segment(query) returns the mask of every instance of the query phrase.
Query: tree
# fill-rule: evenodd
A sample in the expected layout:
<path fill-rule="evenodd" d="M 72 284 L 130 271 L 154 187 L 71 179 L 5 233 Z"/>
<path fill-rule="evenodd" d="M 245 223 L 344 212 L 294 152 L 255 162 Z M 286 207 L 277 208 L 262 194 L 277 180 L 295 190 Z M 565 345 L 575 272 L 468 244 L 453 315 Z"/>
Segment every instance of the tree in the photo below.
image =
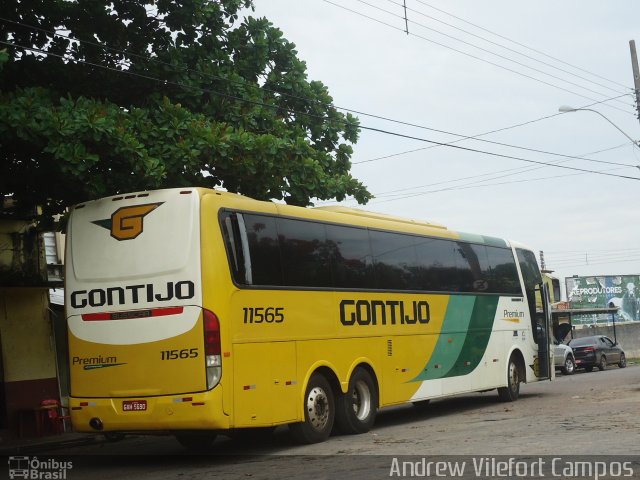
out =
<path fill-rule="evenodd" d="M 305 63 L 298 58 L 295 48 L 267 19 L 241 15 L 253 8 L 252 0 L 76 0 L 9 0 L 0 17 L 0 47 L 6 47 L 6 57 L 0 76 L 0 195 L 10 195 L 22 208 L 42 207 L 44 216 L 59 213 L 72 204 L 107 195 L 155 188 L 190 186 L 221 187 L 259 199 L 283 199 L 290 204 L 309 205 L 312 198 L 341 200 L 351 195 L 364 204 L 372 197 L 365 187 L 349 174 L 352 146 L 358 139 L 358 121 L 354 116 L 337 111 L 326 88 L 320 81 L 308 81 Z"/>

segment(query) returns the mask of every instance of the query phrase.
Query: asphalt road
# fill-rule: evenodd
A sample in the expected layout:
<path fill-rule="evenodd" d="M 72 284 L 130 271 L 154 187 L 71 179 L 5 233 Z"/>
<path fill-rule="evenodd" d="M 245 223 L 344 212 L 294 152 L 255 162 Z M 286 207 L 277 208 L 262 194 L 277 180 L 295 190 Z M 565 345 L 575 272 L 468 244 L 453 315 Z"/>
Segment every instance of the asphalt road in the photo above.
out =
<path fill-rule="evenodd" d="M 476 393 L 433 402 L 424 410 L 407 405 L 380 411 L 374 428 L 367 434 L 352 436 L 333 436 L 325 443 L 302 446 L 296 445 L 282 426 L 268 439 L 229 439 L 221 436 L 207 455 L 191 456 L 171 437 L 135 436 L 116 442 L 51 451 L 55 456 L 71 455 L 77 466 L 66 475 L 69 480 L 88 478 L 95 480 L 123 478 L 152 479 L 196 479 L 221 478 L 228 479 L 333 478 L 389 478 L 394 457 L 410 455 L 418 459 L 457 455 L 482 456 L 499 455 L 531 458 L 532 463 L 537 456 L 559 456 L 586 455 L 593 460 L 609 455 L 640 455 L 640 366 L 630 365 L 623 370 L 613 366 L 603 372 L 579 372 L 570 376 L 559 375 L 555 380 L 521 386 L 521 399 L 512 403 L 499 403 L 496 392 Z M 640 462 L 633 473 L 640 477 Z"/>

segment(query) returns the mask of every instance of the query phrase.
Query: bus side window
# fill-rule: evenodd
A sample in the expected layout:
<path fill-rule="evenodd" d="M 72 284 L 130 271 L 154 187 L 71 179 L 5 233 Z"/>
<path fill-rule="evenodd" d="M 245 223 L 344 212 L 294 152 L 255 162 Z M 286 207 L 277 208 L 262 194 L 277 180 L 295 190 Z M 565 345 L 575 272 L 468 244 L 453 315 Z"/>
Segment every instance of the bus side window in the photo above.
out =
<path fill-rule="evenodd" d="M 280 286 L 284 285 L 283 278 L 281 252 L 280 251 L 280 242 L 276 225 L 276 218 L 272 216 L 266 215 L 243 213 L 242 217 L 244 221 L 246 240 L 250 254 L 252 279 L 252 285 L 269 286 Z"/>
<path fill-rule="evenodd" d="M 504 248 L 500 247 L 486 246 L 489 265 L 491 272 L 491 280 L 492 290 L 499 292 L 510 294 L 522 294 L 522 291 L 519 280 L 515 260 L 511 249 Z"/>
<path fill-rule="evenodd" d="M 387 232 L 371 231 L 369 232 L 374 264 L 374 273 L 376 288 L 384 290 L 401 290 L 416 289 L 415 272 L 418 262 L 413 236 Z"/>
<path fill-rule="evenodd" d="M 338 288 L 375 288 L 371 244 L 368 230 L 364 228 L 359 228 L 337 225 L 327 225 L 327 241 L 333 251 L 332 266 L 333 285 Z"/>
<path fill-rule="evenodd" d="M 542 277 L 538 267 L 537 261 L 534 253 L 530 251 L 521 249 L 516 249 L 518 259 L 524 282 L 526 298 L 527 298 L 531 318 L 533 334 L 537 344 L 538 336 L 538 328 L 536 306 L 536 289 L 542 282 Z"/>
<path fill-rule="evenodd" d="M 422 290 L 431 291 L 440 291 L 451 292 L 460 290 L 459 286 L 460 282 L 456 259 L 455 243 L 447 239 L 437 239 L 421 237 L 415 237 L 415 245 L 419 262 L 419 267 L 416 272 L 418 288 Z"/>
<path fill-rule="evenodd" d="M 230 268 L 234 281 L 239 284 L 248 284 L 245 265 L 245 257 L 242 243 L 238 218 L 238 214 L 234 213 L 226 212 L 222 214 L 223 236 L 227 250 Z"/>
<path fill-rule="evenodd" d="M 461 291 L 476 292 L 482 292 L 495 291 L 493 287 L 490 283 L 490 270 L 486 247 L 487 246 L 462 242 L 457 242 L 457 252 L 459 253 L 458 262 L 462 259 L 462 267 L 459 267 L 463 286 Z"/>

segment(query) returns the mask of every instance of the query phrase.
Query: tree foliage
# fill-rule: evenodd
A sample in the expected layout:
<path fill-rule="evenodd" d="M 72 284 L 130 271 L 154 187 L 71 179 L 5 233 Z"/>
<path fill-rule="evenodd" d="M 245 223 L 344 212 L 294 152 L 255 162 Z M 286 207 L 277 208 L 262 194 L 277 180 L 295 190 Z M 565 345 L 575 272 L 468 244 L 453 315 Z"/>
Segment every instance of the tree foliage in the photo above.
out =
<path fill-rule="evenodd" d="M 6 52 L 0 75 L 0 195 L 10 195 L 23 207 L 43 206 L 45 215 L 58 213 L 71 204 L 106 195 L 154 188 L 189 186 L 221 187 L 261 199 L 283 199 L 292 204 L 308 205 L 312 198 L 341 200 L 351 195 L 364 204 L 371 196 L 364 186 L 349 174 L 352 145 L 358 140 L 357 118 L 337 111 L 325 85 L 318 81 L 308 81 L 305 63 L 298 58 L 295 48 L 267 19 L 243 15 L 253 7 L 252 0 L 76 0 L 7 0 L 0 16 L 0 45 Z"/>

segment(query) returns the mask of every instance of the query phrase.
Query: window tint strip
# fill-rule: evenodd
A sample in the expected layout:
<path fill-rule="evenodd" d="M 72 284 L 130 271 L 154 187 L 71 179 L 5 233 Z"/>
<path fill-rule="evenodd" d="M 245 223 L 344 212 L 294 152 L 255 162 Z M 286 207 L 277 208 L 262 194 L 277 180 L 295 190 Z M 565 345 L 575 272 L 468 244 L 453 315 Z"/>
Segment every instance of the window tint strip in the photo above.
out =
<path fill-rule="evenodd" d="M 266 287 L 442 292 L 478 293 L 516 295 L 522 294 L 514 256 L 504 240 L 500 240 L 503 246 L 494 246 L 499 238 L 465 235 L 467 239 L 482 240 L 489 239 L 490 246 L 484 243 L 422 236 L 410 234 L 253 213 L 231 213 L 227 211 L 221 214 L 223 232 L 228 230 L 228 216 L 240 219 L 231 222 L 242 230 L 234 235 L 225 234 L 226 245 L 234 280 L 239 285 Z M 236 256 L 243 251 L 244 261 L 239 265 Z M 242 245 L 235 244 L 241 239 Z"/>

